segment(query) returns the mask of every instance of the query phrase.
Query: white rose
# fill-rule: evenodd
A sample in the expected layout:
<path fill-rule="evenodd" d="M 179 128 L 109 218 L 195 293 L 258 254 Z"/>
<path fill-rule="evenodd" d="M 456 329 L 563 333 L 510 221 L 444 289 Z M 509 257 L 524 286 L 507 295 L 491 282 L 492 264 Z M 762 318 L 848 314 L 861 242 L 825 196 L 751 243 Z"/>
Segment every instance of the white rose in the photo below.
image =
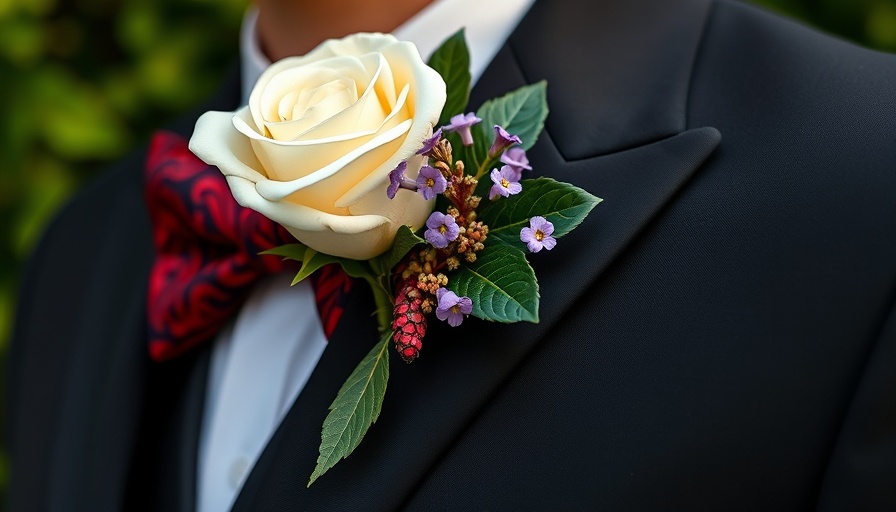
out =
<path fill-rule="evenodd" d="M 239 204 L 257 211 L 285 227 L 297 240 L 322 253 L 354 259 L 368 259 L 388 250 L 400 225 L 421 228 L 432 209 L 432 203 L 411 190 L 400 189 L 393 200 L 387 199 L 388 175 L 402 160 L 409 160 L 406 177 L 414 179 L 424 159 L 414 154 L 431 133 L 446 100 L 445 84 L 439 74 L 424 63 L 414 45 L 384 34 L 359 34 L 325 42 L 305 56 L 287 58 L 272 65 L 262 74 L 249 99 L 249 105 L 234 112 L 207 112 L 198 119 L 189 148 L 206 163 L 219 167 Z"/>

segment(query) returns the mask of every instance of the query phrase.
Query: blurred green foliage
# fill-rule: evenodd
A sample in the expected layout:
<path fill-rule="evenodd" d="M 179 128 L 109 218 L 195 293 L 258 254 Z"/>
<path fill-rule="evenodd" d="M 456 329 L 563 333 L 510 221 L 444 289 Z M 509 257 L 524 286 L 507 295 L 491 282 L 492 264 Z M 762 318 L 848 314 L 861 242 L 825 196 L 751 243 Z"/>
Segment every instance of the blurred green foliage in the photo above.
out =
<path fill-rule="evenodd" d="M 858 43 L 868 47 L 890 52 L 896 52 L 896 0 L 753 0 L 753 2 L 793 18 L 800 19 L 827 32 Z"/>
<path fill-rule="evenodd" d="M 247 0 L 0 0 L 0 175 L 0 351 L 8 341 L 16 281 L 23 262 L 51 216 L 78 186 L 144 138 L 148 132 L 212 93 L 238 50 L 237 35 Z"/>
<path fill-rule="evenodd" d="M 148 132 L 211 94 L 237 53 L 239 23 L 249 0 L 0 0 L 0 359 L 6 350 L 15 308 L 15 292 L 21 267 L 51 216 L 75 190 L 105 165 L 145 139 Z M 896 51 L 896 0 L 754 0 L 760 4 L 865 45 L 888 51 Z M 5 467 L 0 453 L 0 490 L 5 482 Z"/>

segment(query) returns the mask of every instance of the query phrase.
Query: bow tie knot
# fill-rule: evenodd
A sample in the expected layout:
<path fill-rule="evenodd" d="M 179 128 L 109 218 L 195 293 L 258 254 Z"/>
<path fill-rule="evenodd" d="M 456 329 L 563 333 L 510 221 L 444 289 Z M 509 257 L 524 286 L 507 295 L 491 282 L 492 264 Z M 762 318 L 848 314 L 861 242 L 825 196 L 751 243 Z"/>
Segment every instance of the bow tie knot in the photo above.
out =
<path fill-rule="evenodd" d="M 260 214 L 236 203 L 223 176 L 215 167 L 207 165 L 190 152 L 186 140 L 172 133 L 160 132 L 152 138 L 147 157 L 145 196 L 152 228 L 156 257 L 150 273 L 147 307 L 150 355 L 157 361 L 170 359 L 213 337 L 238 310 L 259 278 L 267 274 L 295 268 L 295 263 L 275 256 L 262 256 L 260 252 L 288 243 L 295 243 L 295 239 L 281 226 Z M 329 337 L 337 322 L 351 281 L 338 267 L 328 266 L 311 277 L 325 334 Z"/>

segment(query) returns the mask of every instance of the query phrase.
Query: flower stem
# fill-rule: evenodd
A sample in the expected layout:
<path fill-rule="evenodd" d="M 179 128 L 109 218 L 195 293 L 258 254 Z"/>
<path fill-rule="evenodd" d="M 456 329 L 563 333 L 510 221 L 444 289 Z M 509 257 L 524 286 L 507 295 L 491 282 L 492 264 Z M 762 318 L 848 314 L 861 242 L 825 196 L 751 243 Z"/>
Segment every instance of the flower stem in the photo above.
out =
<path fill-rule="evenodd" d="M 376 306 L 376 310 L 379 332 L 384 333 L 391 328 L 393 312 L 394 307 L 392 294 L 388 290 L 383 284 L 381 279 L 371 276 L 365 276 L 365 279 L 371 287 L 373 293 Z"/>
<path fill-rule="evenodd" d="M 497 161 L 497 157 L 487 157 L 482 163 L 478 169 L 474 177 L 478 180 L 482 178 L 490 169 Z"/>

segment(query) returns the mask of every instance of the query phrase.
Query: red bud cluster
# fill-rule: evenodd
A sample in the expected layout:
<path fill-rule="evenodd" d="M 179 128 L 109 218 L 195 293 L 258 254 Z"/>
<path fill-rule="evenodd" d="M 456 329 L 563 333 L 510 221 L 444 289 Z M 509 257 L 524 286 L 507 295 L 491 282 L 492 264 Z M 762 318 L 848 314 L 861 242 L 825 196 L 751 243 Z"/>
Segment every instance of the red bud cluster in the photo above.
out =
<path fill-rule="evenodd" d="M 402 282 L 397 295 L 393 311 L 392 336 L 396 349 L 404 360 L 409 363 L 416 359 L 422 346 L 422 340 L 425 335 L 427 327 L 427 321 L 423 309 L 423 302 L 426 295 L 418 289 L 416 278 L 411 278 Z"/>

